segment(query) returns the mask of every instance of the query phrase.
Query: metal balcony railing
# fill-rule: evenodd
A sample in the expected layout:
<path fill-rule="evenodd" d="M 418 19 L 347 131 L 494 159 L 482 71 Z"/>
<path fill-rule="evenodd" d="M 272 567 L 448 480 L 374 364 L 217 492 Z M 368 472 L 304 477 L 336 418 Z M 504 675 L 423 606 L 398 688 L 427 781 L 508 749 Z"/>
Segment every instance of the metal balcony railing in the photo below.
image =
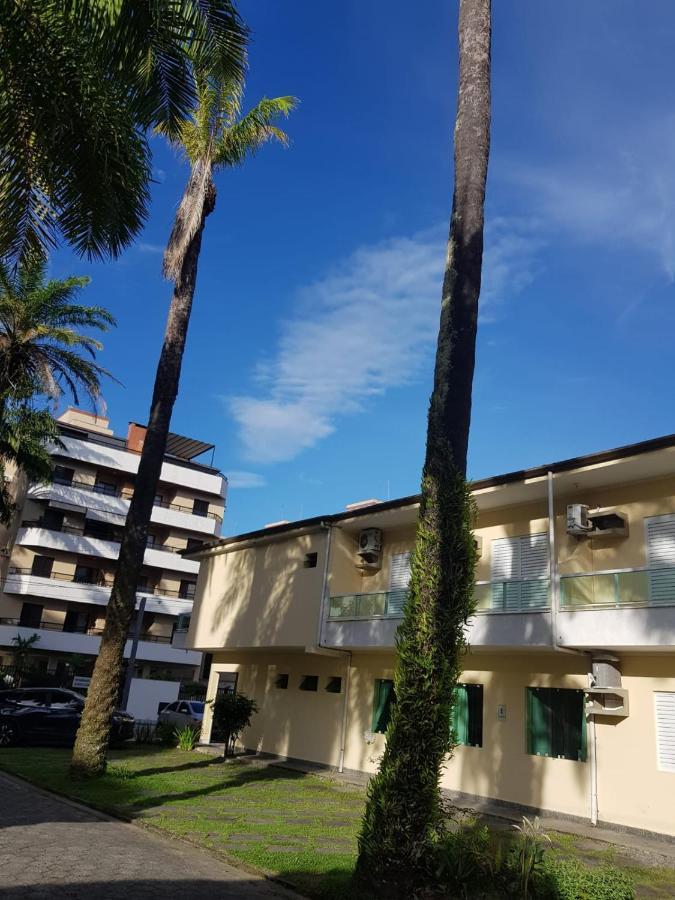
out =
<path fill-rule="evenodd" d="M 550 609 L 550 581 L 547 577 L 536 579 L 487 581 L 477 582 L 474 589 L 474 595 L 477 613 L 499 613 L 524 612 Z"/>
<path fill-rule="evenodd" d="M 74 478 L 70 480 L 56 475 L 52 480 L 56 484 L 107 496 L 120 498 L 129 501 L 133 496 L 133 490 L 126 488 L 117 488 L 107 484 L 97 484 L 80 480 Z M 221 515 L 211 511 L 202 514 L 194 512 L 193 507 L 180 504 L 171 503 L 163 499 L 155 498 L 153 505 L 197 516 L 201 518 L 210 518 L 222 523 L 223 519 Z"/>
<path fill-rule="evenodd" d="M 646 568 L 597 572 L 561 576 L 560 606 L 562 610 L 675 605 L 675 569 L 666 567 Z"/>
<path fill-rule="evenodd" d="M 17 618 L 6 618 L 2 617 L 0 620 L 0 625 L 6 625 L 35 630 L 46 630 L 64 633 L 82 634 L 90 636 L 99 636 L 103 634 L 103 629 L 94 627 L 84 626 L 77 626 L 67 627 L 62 623 L 57 623 L 49 621 L 41 621 L 38 623 L 22 622 Z M 163 635 L 156 635 L 145 632 L 140 634 L 139 641 L 159 643 L 171 643 L 171 636 Z M 133 632 L 128 632 L 127 639 L 133 639 Z"/>
<path fill-rule="evenodd" d="M 121 532 L 110 532 L 98 527 L 86 526 L 59 525 L 41 520 L 25 520 L 21 522 L 21 527 L 37 528 L 91 538 L 117 544 L 121 544 Z M 166 543 L 160 543 L 154 535 L 149 535 L 146 544 L 146 548 L 170 553 L 181 554 L 187 551 L 187 547 L 179 547 Z"/>
<path fill-rule="evenodd" d="M 49 574 L 42 574 L 35 572 L 30 568 L 24 568 L 12 566 L 8 571 L 8 577 L 14 575 L 50 579 L 73 584 L 98 586 L 110 589 L 114 580 L 105 576 L 105 574 L 99 572 L 92 575 L 90 579 L 81 576 L 77 577 L 71 572 L 65 572 L 53 571 Z M 194 600 L 194 593 L 185 588 L 171 589 L 159 585 L 150 587 L 138 586 L 137 595 L 148 595 L 189 600 Z"/>
<path fill-rule="evenodd" d="M 398 590 L 367 593 L 349 594 L 330 597 L 329 619 L 340 619 L 401 618 L 407 592 L 404 588 Z"/>

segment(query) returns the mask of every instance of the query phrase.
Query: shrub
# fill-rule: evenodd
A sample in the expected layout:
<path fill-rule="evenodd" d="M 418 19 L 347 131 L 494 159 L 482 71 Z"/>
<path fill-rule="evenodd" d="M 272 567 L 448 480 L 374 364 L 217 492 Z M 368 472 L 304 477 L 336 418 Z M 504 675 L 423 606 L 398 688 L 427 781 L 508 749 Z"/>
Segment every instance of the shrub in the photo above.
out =
<path fill-rule="evenodd" d="M 213 702 L 213 727 L 223 736 L 226 756 L 232 751 L 234 743 L 243 729 L 249 726 L 253 715 L 259 710 L 255 700 L 239 693 L 226 693 L 216 697 Z"/>
<path fill-rule="evenodd" d="M 185 751 L 192 751 L 199 739 L 201 729 L 197 727 L 189 725 L 185 725 L 184 727 L 175 729 L 174 736 L 177 740 L 178 749 Z"/>
<path fill-rule="evenodd" d="M 575 860 L 546 860 L 541 875 L 534 880 L 538 896 L 555 900 L 633 900 L 635 895 L 632 881 L 625 873 L 613 866 L 608 866 L 592 869 Z"/>
<path fill-rule="evenodd" d="M 545 851 L 551 845 L 551 840 L 541 827 L 538 816 L 531 820 L 523 816 L 521 825 L 514 826 L 518 833 L 516 842 L 514 847 L 516 871 L 522 896 L 528 898 L 530 891 L 530 882 L 542 869 Z"/>
<path fill-rule="evenodd" d="M 157 723 L 154 732 L 154 740 L 159 743 L 166 746 L 173 745 L 175 742 L 175 726 L 169 722 L 161 721 Z"/>

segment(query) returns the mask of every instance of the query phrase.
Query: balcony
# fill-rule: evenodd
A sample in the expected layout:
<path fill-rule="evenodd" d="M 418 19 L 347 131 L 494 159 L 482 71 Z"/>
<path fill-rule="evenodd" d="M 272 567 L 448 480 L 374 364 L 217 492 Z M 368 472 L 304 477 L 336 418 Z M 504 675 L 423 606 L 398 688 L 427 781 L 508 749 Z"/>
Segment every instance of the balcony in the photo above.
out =
<path fill-rule="evenodd" d="M 112 581 L 106 579 L 100 574 L 87 581 L 75 578 L 72 573 L 66 573 L 55 571 L 48 576 L 34 575 L 31 569 L 25 568 L 11 567 L 5 581 L 4 588 L 5 593 L 49 599 L 57 599 L 69 602 L 106 606 L 109 600 Z M 137 589 L 137 601 L 142 596 L 146 596 L 146 611 L 175 616 L 189 614 L 192 608 L 192 599 L 181 597 L 181 591 L 157 587 L 153 589 Z"/>
<path fill-rule="evenodd" d="M 62 623 L 40 622 L 38 627 L 22 626 L 19 619 L 0 618 L 0 646 L 11 647 L 13 638 L 17 636 L 27 638 L 36 633 L 41 639 L 34 649 L 89 655 L 98 655 L 102 630 L 93 628 L 80 631 L 64 631 Z M 169 637 L 144 634 L 139 641 L 137 651 L 137 658 L 154 662 L 175 663 L 190 665 L 199 665 L 201 653 L 174 646 Z M 131 638 L 125 644 L 124 656 L 129 657 L 131 650 Z"/>
<path fill-rule="evenodd" d="M 550 622 L 550 584 L 548 579 L 533 579 L 519 581 L 481 582 L 476 585 L 477 614 L 471 619 L 467 633 L 467 639 L 473 648 L 495 649 L 517 648 L 525 646 L 544 648 L 552 646 Z M 327 620 L 322 624 L 322 642 L 327 646 L 357 648 L 393 648 L 395 644 L 395 632 L 402 617 L 406 594 L 405 590 L 339 595 L 330 598 Z"/>
<path fill-rule="evenodd" d="M 588 648 L 662 650 L 672 650 L 675 640 L 675 569 L 663 567 L 595 572 L 561 576 L 560 583 L 559 641 L 562 645 L 581 649 Z"/>
<path fill-rule="evenodd" d="M 110 560 L 118 560 L 120 542 L 111 536 L 104 538 L 94 536 L 89 529 L 65 526 L 59 528 L 45 527 L 44 522 L 22 522 L 22 527 L 18 530 L 15 543 L 19 545 L 63 551 Z M 184 549 L 167 544 L 159 544 L 146 547 L 144 558 L 145 565 L 176 572 L 182 572 L 196 575 L 199 570 L 199 562 L 185 559 L 181 555 Z"/>
<path fill-rule="evenodd" d="M 88 518 L 111 522 L 118 525 L 123 525 L 126 519 L 132 493 L 127 491 L 111 493 L 102 486 L 74 479 L 68 482 L 32 485 L 27 492 L 30 499 L 55 501 L 85 513 Z M 203 534 L 207 536 L 215 536 L 219 533 L 223 518 L 214 511 L 202 516 L 194 514 L 192 507 L 157 500 L 154 504 L 151 516 L 151 522 Z"/>

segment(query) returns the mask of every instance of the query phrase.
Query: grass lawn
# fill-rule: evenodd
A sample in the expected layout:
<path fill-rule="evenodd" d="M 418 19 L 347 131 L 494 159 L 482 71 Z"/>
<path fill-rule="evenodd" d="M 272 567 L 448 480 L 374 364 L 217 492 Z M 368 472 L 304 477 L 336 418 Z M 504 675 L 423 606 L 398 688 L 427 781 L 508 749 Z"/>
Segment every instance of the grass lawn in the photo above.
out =
<path fill-rule="evenodd" d="M 22 747 L 0 750 L 0 767 L 36 784 L 80 800 L 99 809 L 152 826 L 174 836 L 181 837 L 284 879 L 306 895 L 318 898 L 348 898 L 349 883 L 356 856 L 356 840 L 364 804 L 364 790 L 274 766 L 231 760 L 225 762 L 211 757 L 169 749 L 139 748 L 111 752 L 108 774 L 94 782 L 74 782 L 67 777 L 70 750 Z M 578 858 L 592 866 L 611 862 L 629 872 L 636 884 L 636 897 L 675 897 L 675 869 L 641 867 L 616 847 L 567 834 L 552 834 L 555 856 Z"/>

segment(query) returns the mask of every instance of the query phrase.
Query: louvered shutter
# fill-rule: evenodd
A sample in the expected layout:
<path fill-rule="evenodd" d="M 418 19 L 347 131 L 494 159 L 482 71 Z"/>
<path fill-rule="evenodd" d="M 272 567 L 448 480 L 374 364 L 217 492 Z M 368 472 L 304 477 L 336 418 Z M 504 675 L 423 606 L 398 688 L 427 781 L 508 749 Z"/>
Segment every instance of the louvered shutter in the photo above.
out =
<path fill-rule="evenodd" d="M 389 615 L 402 615 L 404 605 L 410 578 L 411 552 L 407 551 L 399 554 L 393 554 L 391 560 L 389 586 L 389 594 L 387 600 L 387 611 Z"/>
<path fill-rule="evenodd" d="M 662 771 L 675 773 L 675 692 L 655 692 L 656 718 L 657 748 L 658 768 Z"/>
<path fill-rule="evenodd" d="M 491 578 L 493 582 L 504 582 L 492 585 L 492 608 L 508 611 L 546 607 L 548 603 L 548 536 L 545 532 L 538 534 L 492 540 L 491 552 Z"/>
<path fill-rule="evenodd" d="M 675 516 L 668 515 L 650 518 L 646 519 L 647 545 L 647 560 L 650 570 L 649 574 L 650 600 L 651 604 L 672 603 L 675 598 Z"/>

